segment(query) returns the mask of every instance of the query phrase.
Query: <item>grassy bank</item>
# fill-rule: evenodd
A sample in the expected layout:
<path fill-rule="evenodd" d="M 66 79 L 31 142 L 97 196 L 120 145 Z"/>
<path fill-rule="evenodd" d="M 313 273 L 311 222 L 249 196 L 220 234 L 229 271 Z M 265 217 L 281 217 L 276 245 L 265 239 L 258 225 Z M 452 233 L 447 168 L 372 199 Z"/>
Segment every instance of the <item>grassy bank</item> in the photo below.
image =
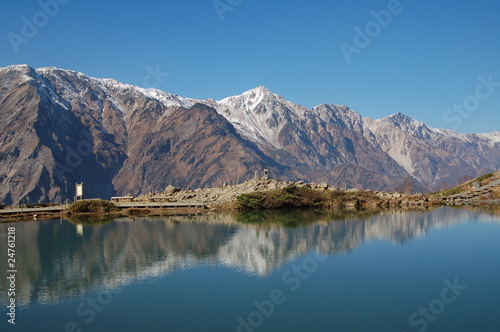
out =
<path fill-rule="evenodd" d="M 72 203 L 68 208 L 69 212 L 74 213 L 107 213 L 112 212 L 120 210 L 115 204 L 109 201 L 103 200 L 99 200 L 83 200 Z"/>
<path fill-rule="evenodd" d="M 382 205 L 383 201 L 371 191 L 358 191 L 354 192 L 346 191 L 341 191 L 319 190 L 310 188 L 306 186 L 297 186 L 293 184 L 282 189 L 276 190 L 254 192 L 240 195 L 236 197 L 236 205 L 239 210 L 244 211 L 268 209 L 301 208 L 321 208 L 326 209 L 347 208 L 376 207 Z"/>

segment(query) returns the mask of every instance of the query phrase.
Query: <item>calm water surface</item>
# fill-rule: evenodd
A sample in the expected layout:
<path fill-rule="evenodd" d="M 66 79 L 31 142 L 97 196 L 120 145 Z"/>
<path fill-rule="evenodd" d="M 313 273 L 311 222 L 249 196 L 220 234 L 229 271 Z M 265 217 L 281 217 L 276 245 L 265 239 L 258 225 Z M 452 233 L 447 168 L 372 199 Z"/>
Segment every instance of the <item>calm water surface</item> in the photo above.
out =
<path fill-rule="evenodd" d="M 306 211 L 286 211 L 233 215 L 222 214 L 194 216 L 121 218 L 113 220 L 52 220 L 0 225 L 0 331 L 241 331 L 398 331 L 500 331 L 500 213 L 490 210 L 441 208 L 428 212 L 392 212 L 341 215 Z M 16 227 L 16 325 L 8 324 L 7 237 L 8 227 Z"/>

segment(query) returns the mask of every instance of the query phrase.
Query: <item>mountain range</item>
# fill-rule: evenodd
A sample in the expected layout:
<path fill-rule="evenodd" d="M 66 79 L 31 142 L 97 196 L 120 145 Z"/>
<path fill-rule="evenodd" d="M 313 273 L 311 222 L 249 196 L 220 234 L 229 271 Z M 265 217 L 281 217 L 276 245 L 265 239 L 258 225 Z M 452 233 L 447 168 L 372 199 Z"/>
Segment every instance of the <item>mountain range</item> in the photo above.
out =
<path fill-rule="evenodd" d="M 0 69 L 0 203 L 10 204 L 71 199 L 75 194 L 75 183 L 84 182 L 86 198 L 161 192 L 168 185 L 196 188 L 241 182 L 254 176 L 255 171 L 269 170 L 271 178 L 324 182 L 341 187 L 355 187 L 378 190 L 392 190 L 406 186 L 406 190 L 434 191 L 446 184 L 453 185 L 465 177 L 472 177 L 500 169 L 500 132 L 481 134 L 462 134 L 449 130 L 432 128 L 399 112 L 379 120 L 364 117 L 346 106 L 323 104 L 310 109 L 287 100 L 262 86 L 222 100 L 186 98 L 155 89 L 145 89 L 108 79 L 94 78 L 78 72 L 51 67 L 35 69 L 25 65 L 14 65 Z"/>

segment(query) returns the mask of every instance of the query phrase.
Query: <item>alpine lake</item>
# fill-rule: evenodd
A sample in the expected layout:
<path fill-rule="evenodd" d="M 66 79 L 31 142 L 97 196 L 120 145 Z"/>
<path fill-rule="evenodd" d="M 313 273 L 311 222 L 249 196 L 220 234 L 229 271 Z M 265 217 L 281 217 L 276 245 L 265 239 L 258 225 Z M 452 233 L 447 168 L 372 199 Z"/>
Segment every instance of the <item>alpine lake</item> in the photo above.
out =
<path fill-rule="evenodd" d="M 385 332 L 436 331 L 500 331 L 500 208 L 441 207 L 431 210 L 413 211 L 393 210 L 349 213 L 308 210 L 267 211 L 236 214 L 211 214 L 176 216 L 64 219 L 0 224 L 0 331 L 44 332 L 67 331 L 236 331 L 240 332 L 275 331 L 381 331 Z"/>

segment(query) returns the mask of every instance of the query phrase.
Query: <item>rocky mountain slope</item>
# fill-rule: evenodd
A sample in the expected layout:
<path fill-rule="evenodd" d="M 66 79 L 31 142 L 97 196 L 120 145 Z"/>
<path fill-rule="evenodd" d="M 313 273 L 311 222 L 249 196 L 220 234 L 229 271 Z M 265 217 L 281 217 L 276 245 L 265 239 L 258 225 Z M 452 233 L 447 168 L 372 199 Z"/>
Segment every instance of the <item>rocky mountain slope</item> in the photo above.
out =
<path fill-rule="evenodd" d="M 184 187 L 206 187 L 238 182 L 252 178 L 255 170 L 269 169 L 272 177 L 287 180 L 302 180 L 328 183 L 342 187 L 359 187 L 378 190 L 393 189 L 410 180 L 414 188 L 438 189 L 443 180 L 453 186 L 463 174 L 473 176 L 500 169 L 500 133 L 463 135 L 450 131 L 431 128 L 422 123 L 400 114 L 376 120 L 363 117 L 346 106 L 322 105 L 309 109 L 291 102 L 261 87 L 218 101 L 185 98 L 154 89 L 145 89 L 108 79 L 97 79 L 77 72 L 53 68 L 34 69 L 24 64 L 0 69 L 0 202 L 6 204 L 62 200 L 74 197 L 74 183 L 85 182 L 85 196 L 108 198 L 113 195 L 138 194 L 161 191 L 169 184 Z"/>

